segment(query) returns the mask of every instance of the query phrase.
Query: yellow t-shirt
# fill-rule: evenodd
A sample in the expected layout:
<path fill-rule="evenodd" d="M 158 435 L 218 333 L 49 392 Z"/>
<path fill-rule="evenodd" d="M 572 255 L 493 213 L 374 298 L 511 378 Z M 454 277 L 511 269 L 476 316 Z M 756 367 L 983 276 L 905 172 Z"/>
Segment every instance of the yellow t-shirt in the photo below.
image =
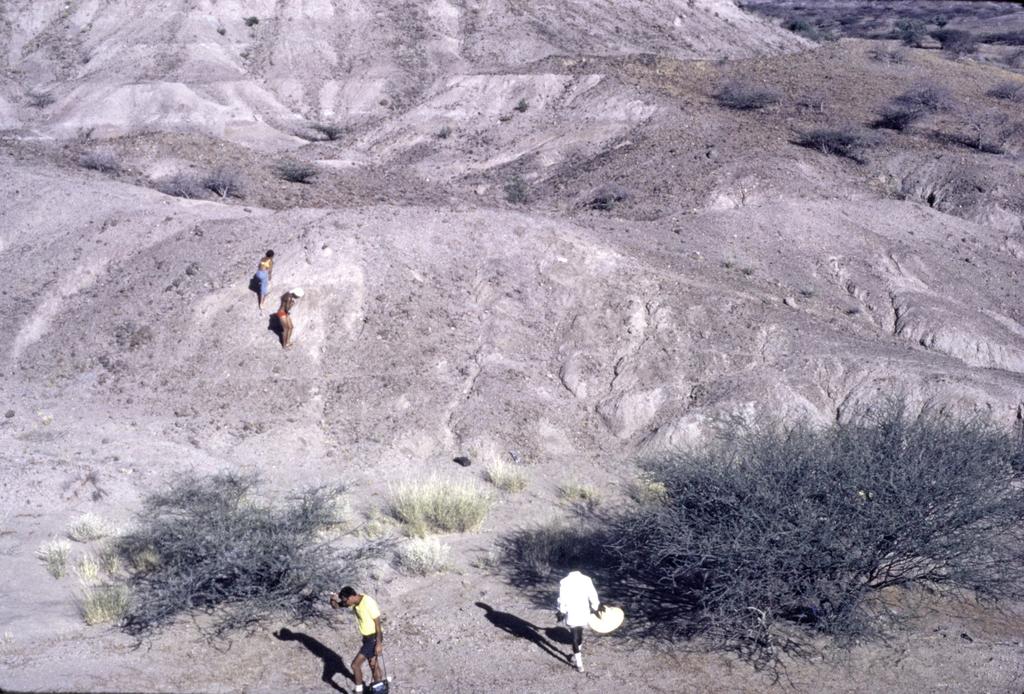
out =
<path fill-rule="evenodd" d="M 268 271 L 272 269 L 273 264 L 273 260 L 267 257 L 263 257 L 260 261 L 258 265 L 258 270 L 264 270 Z"/>
<path fill-rule="evenodd" d="M 358 627 L 361 635 L 368 636 L 375 634 L 376 630 L 374 620 L 379 618 L 381 614 L 378 604 L 373 598 L 367 595 L 363 595 L 359 603 L 353 606 L 352 609 L 358 621 Z"/>

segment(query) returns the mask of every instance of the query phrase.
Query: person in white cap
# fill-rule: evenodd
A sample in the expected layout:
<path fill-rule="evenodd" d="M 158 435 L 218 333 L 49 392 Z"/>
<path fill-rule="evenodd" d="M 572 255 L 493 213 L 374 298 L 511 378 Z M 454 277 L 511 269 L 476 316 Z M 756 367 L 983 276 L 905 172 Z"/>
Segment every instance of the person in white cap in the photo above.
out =
<path fill-rule="evenodd" d="M 290 313 L 299 299 L 303 297 L 304 291 L 300 288 L 295 288 L 286 293 L 282 296 L 279 309 L 275 315 L 279 323 L 281 330 L 281 342 L 283 347 L 287 348 L 292 346 L 292 335 L 294 327 Z"/>
<path fill-rule="evenodd" d="M 572 633 L 572 663 L 579 672 L 584 672 L 581 652 L 583 627 L 587 625 L 592 612 L 600 613 L 603 609 L 591 578 L 578 571 L 572 571 L 560 581 L 558 603 L 558 612 Z"/>

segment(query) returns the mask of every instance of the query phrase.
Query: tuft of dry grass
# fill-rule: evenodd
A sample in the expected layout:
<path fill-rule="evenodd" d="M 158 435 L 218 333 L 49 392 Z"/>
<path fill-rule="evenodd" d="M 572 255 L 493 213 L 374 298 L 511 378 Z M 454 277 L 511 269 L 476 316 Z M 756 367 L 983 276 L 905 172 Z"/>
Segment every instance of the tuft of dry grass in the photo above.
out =
<path fill-rule="evenodd" d="M 68 561 L 71 551 L 71 547 L 70 543 L 62 539 L 53 539 L 42 544 L 36 552 L 37 557 L 43 562 L 46 567 L 48 572 L 55 578 L 61 578 L 66 574 Z"/>
<path fill-rule="evenodd" d="M 562 483 L 558 489 L 558 494 L 560 498 L 571 503 L 582 505 L 584 508 L 592 510 L 601 503 L 601 494 L 595 486 L 581 483 L 577 481 L 570 480 Z"/>
<path fill-rule="evenodd" d="M 486 480 L 502 491 L 510 493 L 519 492 L 526 488 L 527 478 L 525 471 L 520 467 L 501 460 L 497 460 L 485 466 L 483 475 Z"/>
<path fill-rule="evenodd" d="M 77 542 L 84 543 L 103 538 L 112 534 L 112 529 L 106 521 L 97 515 L 92 513 L 84 513 L 68 527 L 67 532 L 68 537 Z"/>
<path fill-rule="evenodd" d="M 102 569 L 101 564 L 91 555 L 87 554 L 81 557 L 75 566 L 74 572 L 83 586 L 91 586 L 99 583 Z"/>
<path fill-rule="evenodd" d="M 636 503 L 644 505 L 664 503 L 668 497 L 666 485 L 663 482 L 642 478 L 633 481 L 627 488 L 627 493 L 630 499 Z"/>
<path fill-rule="evenodd" d="M 404 524 L 409 535 L 421 537 L 430 532 L 465 532 L 477 529 L 482 523 L 490 508 L 492 500 L 487 491 L 470 482 L 431 478 L 425 481 L 402 484 L 392 490 L 389 509 L 392 516 Z"/>
<path fill-rule="evenodd" d="M 407 574 L 423 576 L 446 572 L 450 567 L 450 546 L 442 543 L 435 537 L 427 538 L 414 538 L 406 542 L 397 550 L 396 555 L 398 567 Z"/>
<path fill-rule="evenodd" d="M 116 624 L 121 622 L 126 616 L 129 606 L 129 592 L 126 586 L 119 584 L 105 584 L 97 586 L 83 585 L 82 596 L 79 601 L 79 608 L 83 619 L 88 626 L 107 623 Z"/>

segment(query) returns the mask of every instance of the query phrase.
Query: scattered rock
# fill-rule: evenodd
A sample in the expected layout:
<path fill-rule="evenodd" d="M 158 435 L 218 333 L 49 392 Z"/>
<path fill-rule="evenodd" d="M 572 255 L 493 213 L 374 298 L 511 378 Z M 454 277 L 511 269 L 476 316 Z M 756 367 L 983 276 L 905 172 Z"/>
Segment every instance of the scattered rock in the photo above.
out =
<path fill-rule="evenodd" d="M 463 467 L 467 467 L 471 465 L 471 459 L 466 456 L 458 456 L 452 459 L 454 460 L 452 461 Z"/>
<path fill-rule="evenodd" d="M 14 409 L 10 409 L 5 412 L 5 418 L 10 419 L 14 417 L 16 413 Z"/>

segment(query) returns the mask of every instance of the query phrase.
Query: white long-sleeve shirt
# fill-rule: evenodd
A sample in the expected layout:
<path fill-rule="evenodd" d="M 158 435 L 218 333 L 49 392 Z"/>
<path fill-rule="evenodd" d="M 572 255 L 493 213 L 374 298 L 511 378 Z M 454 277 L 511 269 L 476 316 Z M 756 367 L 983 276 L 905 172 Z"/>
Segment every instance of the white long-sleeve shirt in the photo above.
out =
<path fill-rule="evenodd" d="M 571 627 L 579 627 L 587 625 L 592 610 L 596 610 L 600 604 L 596 590 L 591 578 L 578 571 L 573 571 L 560 581 L 560 586 L 558 602 L 558 611 L 567 615 L 566 620 L 567 625 Z"/>

